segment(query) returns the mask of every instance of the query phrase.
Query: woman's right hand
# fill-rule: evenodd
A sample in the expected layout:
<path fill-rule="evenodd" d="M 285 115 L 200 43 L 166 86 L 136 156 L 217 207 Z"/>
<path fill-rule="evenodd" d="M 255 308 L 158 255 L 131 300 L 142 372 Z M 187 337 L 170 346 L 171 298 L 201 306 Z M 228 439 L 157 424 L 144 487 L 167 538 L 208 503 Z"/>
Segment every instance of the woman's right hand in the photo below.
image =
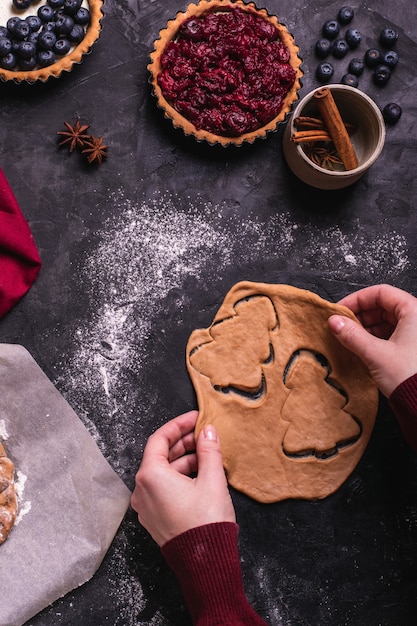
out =
<path fill-rule="evenodd" d="M 333 315 L 328 319 L 329 328 L 340 343 L 357 355 L 367 366 L 376 384 L 385 396 L 389 397 L 398 385 L 417 372 L 417 299 L 407 292 L 393 286 L 382 284 L 362 289 L 343 298 L 339 303 L 348 308 L 357 316 L 363 326 L 352 320 L 341 315 Z"/>

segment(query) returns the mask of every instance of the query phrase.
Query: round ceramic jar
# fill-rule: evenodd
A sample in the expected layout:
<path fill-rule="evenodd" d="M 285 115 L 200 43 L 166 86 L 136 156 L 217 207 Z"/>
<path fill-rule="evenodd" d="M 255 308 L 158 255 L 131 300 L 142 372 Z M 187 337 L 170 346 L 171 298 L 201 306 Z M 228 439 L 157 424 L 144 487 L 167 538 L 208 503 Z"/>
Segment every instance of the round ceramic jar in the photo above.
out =
<path fill-rule="evenodd" d="M 380 154 L 384 145 L 385 137 L 385 124 L 380 109 L 374 101 L 359 89 L 341 84 L 333 84 L 325 86 L 330 90 L 339 111 L 343 120 L 355 126 L 355 131 L 350 138 L 358 160 L 358 166 L 350 170 L 342 168 L 328 169 L 313 162 L 301 143 L 296 143 L 291 139 L 296 130 L 294 120 L 302 116 L 319 117 L 318 108 L 314 96 L 315 92 L 324 88 L 320 87 L 307 94 L 295 108 L 287 124 L 283 138 L 283 149 L 286 160 L 293 173 L 305 183 L 320 189 L 339 189 L 354 184 L 372 166 Z"/>

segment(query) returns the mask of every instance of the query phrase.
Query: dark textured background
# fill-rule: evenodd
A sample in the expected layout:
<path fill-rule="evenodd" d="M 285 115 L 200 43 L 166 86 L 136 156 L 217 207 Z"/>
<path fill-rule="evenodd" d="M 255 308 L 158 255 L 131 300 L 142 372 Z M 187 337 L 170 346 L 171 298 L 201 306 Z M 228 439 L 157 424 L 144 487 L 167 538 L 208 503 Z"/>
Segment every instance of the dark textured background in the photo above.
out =
<path fill-rule="evenodd" d="M 240 279 L 288 283 L 309 289 L 334 302 L 355 288 L 386 281 L 417 294 L 415 216 L 416 172 L 417 5 L 404 0 L 355 3 L 355 24 L 364 34 L 361 51 L 373 46 L 383 25 L 398 27 L 400 63 L 387 87 L 377 89 L 366 75 L 359 85 L 381 105 L 397 100 L 404 109 L 400 124 L 389 129 L 381 158 L 355 186 L 335 193 L 310 189 L 294 178 L 282 158 L 282 128 L 265 140 L 238 150 L 211 148 L 188 139 L 172 129 L 156 107 L 148 85 L 147 62 L 159 29 L 186 4 L 168 0 L 106 0 L 102 34 L 90 55 L 69 74 L 45 84 L 26 85 L 0 84 L 0 163 L 30 224 L 44 265 L 32 290 L 0 323 L 0 341 L 24 344 L 87 425 L 107 459 L 131 489 L 147 436 L 169 418 L 196 405 L 184 363 L 184 346 L 192 329 L 209 323 L 228 289 Z M 273 626 L 412 626 L 417 618 L 417 457 L 406 446 L 386 402 L 381 400 L 377 423 L 369 447 L 356 470 L 336 494 L 320 502 L 287 501 L 264 507 L 233 492 L 239 524 L 244 579 L 248 597 L 260 614 Z M 34 626 L 111 625 L 185 626 L 189 622 L 176 581 L 161 558 L 159 551 L 129 511 L 100 569 L 89 583 L 65 596 L 28 622 Z M 341 4 L 322 0 L 301 2 L 269 0 L 266 7 L 286 24 L 300 46 L 305 72 L 301 96 L 316 86 L 313 47 L 325 19 L 334 18 Z M 79 116 L 110 146 L 108 160 L 98 169 L 58 147 L 56 132 Z M 175 254 L 170 262 L 169 232 L 175 235 Z M 337 63 L 335 83 L 344 72 L 346 61 Z M 110 310 L 113 323 L 103 323 L 103 311 Z M 116 313 L 124 312 L 117 325 Z M 158 247 L 161 235 L 165 251 Z"/>

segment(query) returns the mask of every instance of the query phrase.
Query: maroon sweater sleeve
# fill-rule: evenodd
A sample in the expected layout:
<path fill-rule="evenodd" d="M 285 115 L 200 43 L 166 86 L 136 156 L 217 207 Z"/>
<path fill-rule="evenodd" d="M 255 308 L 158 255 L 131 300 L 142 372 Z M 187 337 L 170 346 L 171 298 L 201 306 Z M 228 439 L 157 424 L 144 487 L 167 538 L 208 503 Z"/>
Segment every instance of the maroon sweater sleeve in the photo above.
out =
<path fill-rule="evenodd" d="M 162 546 L 162 554 L 178 579 L 194 626 L 266 626 L 266 624 L 249 604 L 244 591 L 238 546 L 238 525 L 228 522 L 210 524 L 191 529 L 172 539 Z"/>
<path fill-rule="evenodd" d="M 398 420 L 400 427 L 407 442 L 413 450 L 417 452 L 417 373 L 400 384 L 391 395 L 389 399 L 389 403 Z"/>

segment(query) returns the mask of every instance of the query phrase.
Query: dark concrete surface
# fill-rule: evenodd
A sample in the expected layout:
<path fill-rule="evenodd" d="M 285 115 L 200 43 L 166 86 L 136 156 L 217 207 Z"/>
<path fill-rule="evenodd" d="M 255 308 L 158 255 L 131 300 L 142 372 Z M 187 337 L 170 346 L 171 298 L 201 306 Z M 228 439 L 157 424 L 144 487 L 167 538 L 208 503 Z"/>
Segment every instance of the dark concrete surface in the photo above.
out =
<path fill-rule="evenodd" d="M 336 192 L 315 191 L 293 177 L 282 158 L 282 128 L 252 146 L 226 150 L 199 144 L 174 131 L 157 108 L 149 89 L 147 62 L 160 28 L 187 4 L 166 0 L 106 0 L 102 34 L 89 56 L 70 73 L 44 84 L 26 85 L 0 84 L 0 163 L 30 225 L 43 262 L 39 279 L 24 299 L 0 323 L 0 341 L 23 344 L 86 424 L 108 461 L 131 489 L 146 439 L 164 421 L 195 406 L 195 398 L 184 364 L 184 348 L 191 330 L 209 323 L 229 288 L 240 279 L 288 283 L 311 290 L 334 302 L 356 288 L 386 281 L 417 294 L 416 256 L 417 58 L 417 5 L 405 0 L 355 3 L 355 25 L 364 33 L 361 52 L 374 45 L 383 25 L 398 28 L 400 62 L 386 88 L 376 88 L 367 74 L 359 86 L 382 106 L 394 100 L 404 108 L 399 124 L 387 129 L 386 145 L 378 161 L 355 186 Z M 413 626 L 417 609 L 417 457 L 405 444 L 386 402 L 382 398 L 373 437 L 358 467 L 336 494 L 320 502 L 287 501 L 264 507 L 233 491 L 239 525 L 244 580 L 248 598 L 272 626 Z M 28 622 L 33 626 L 185 626 L 189 621 L 176 580 L 161 558 L 159 550 L 129 511 L 100 569 L 90 582 L 68 594 Z M 300 47 L 304 72 L 302 96 L 317 85 L 314 74 L 317 63 L 312 50 L 324 20 L 335 17 L 341 4 L 323 0 L 300 2 L 270 0 L 264 5 L 287 25 Z M 56 133 L 79 116 L 109 145 L 109 159 L 99 167 L 90 167 L 81 156 L 58 148 Z M 345 71 L 346 60 L 337 63 L 335 83 Z"/>

